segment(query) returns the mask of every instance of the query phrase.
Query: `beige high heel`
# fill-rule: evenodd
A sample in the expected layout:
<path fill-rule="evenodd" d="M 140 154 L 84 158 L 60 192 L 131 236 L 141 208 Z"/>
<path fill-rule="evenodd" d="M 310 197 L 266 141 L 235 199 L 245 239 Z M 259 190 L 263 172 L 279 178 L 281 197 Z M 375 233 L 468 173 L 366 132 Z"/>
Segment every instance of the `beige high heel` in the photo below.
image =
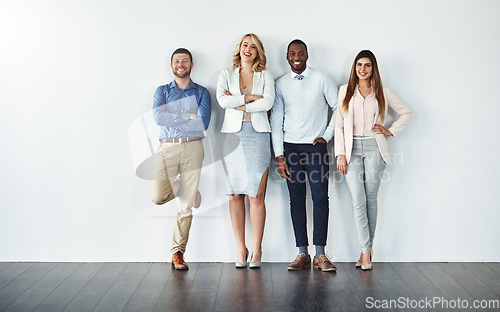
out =
<path fill-rule="evenodd" d="M 362 263 L 359 261 L 357 263 L 356 261 L 355 267 L 357 268 L 361 268 Z M 361 256 L 360 257 L 361 259 Z"/>
<path fill-rule="evenodd" d="M 362 264 L 362 262 L 358 261 L 357 263 L 356 261 L 355 267 L 357 268 L 361 268 Z M 370 253 L 372 257 L 373 252 L 373 248 L 370 252 Z M 360 259 L 362 254 L 361 252 Z"/>
<path fill-rule="evenodd" d="M 373 266 L 372 262 L 372 258 L 373 250 L 371 250 L 370 253 L 370 263 L 366 265 L 361 264 L 361 269 L 364 271 L 368 270 L 372 270 Z"/>

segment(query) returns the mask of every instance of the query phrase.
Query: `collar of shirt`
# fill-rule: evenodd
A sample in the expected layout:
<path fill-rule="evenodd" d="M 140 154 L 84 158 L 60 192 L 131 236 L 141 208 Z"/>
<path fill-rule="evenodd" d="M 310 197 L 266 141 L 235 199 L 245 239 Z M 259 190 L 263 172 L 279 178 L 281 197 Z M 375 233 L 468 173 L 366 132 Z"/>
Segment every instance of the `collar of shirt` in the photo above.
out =
<path fill-rule="evenodd" d="M 363 97 L 360 92 L 359 89 L 359 84 L 356 84 L 355 91 L 355 95 L 363 98 Z M 374 96 L 374 94 L 373 87 L 370 93 L 366 98 L 371 97 L 369 96 Z"/>
<path fill-rule="evenodd" d="M 308 77 L 306 76 L 310 75 L 310 69 L 309 67 L 305 67 L 307 68 L 300 74 L 294 73 L 296 72 L 291 71 L 291 77 L 294 78 L 295 78 L 296 75 L 301 75 L 305 77 Z"/>
<path fill-rule="evenodd" d="M 196 88 L 196 87 L 193 81 L 190 78 L 190 83 L 188 85 L 184 90 L 192 89 Z M 183 90 L 178 87 L 176 82 L 175 81 L 174 79 L 169 85 L 170 88 L 172 88 L 181 90 Z"/>

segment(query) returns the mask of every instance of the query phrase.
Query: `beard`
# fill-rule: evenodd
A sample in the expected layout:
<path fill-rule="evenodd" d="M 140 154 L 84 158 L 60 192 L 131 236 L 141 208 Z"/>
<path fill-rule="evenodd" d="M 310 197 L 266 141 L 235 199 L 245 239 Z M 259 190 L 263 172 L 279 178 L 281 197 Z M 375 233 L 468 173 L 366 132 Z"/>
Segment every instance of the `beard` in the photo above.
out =
<path fill-rule="evenodd" d="M 184 78 L 189 76 L 191 71 L 190 70 L 189 68 L 186 68 L 186 71 L 183 73 L 179 74 L 177 71 L 177 69 L 173 70 L 174 77 L 175 76 L 179 78 Z"/>

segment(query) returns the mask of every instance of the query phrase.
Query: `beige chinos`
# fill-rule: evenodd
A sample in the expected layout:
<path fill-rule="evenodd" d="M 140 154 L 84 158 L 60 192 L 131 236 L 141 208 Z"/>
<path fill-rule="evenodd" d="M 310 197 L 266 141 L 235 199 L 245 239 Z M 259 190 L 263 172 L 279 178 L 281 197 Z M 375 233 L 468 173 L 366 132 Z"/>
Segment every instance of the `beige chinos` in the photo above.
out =
<path fill-rule="evenodd" d="M 154 203 L 161 205 L 168 201 L 170 185 L 176 197 L 178 197 L 178 207 L 175 226 L 173 233 L 173 240 L 172 253 L 179 251 L 184 254 L 189 236 L 189 232 L 192 221 L 192 209 L 198 188 L 204 155 L 203 145 L 201 141 L 195 141 L 183 143 L 161 143 L 158 149 L 158 180 L 153 181 L 152 192 L 152 198 Z"/>

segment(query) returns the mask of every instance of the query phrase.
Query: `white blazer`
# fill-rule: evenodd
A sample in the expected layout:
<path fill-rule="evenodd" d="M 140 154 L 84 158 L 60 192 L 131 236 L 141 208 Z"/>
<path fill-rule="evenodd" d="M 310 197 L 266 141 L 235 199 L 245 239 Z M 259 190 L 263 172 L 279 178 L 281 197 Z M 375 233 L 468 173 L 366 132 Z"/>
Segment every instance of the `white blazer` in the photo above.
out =
<path fill-rule="evenodd" d="M 242 105 L 246 105 L 246 111 L 251 113 L 251 120 L 254 130 L 258 132 L 271 132 L 267 112 L 271 109 L 274 102 L 275 96 L 274 80 L 270 72 L 266 70 L 259 72 L 254 72 L 252 90 L 251 94 L 264 96 L 263 98 L 247 104 L 245 104 L 244 97 L 241 93 L 240 89 L 239 68 L 234 69 L 226 69 L 221 71 L 218 80 L 216 94 L 217 100 L 221 107 L 225 109 L 225 115 L 222 127 L 221 132 L 226 133 L 234 133 L 241 130 L 243 115 L 243 111 L 233 109 Z M 229 96 L 224 93 L 224 90 L 228 90 L 232 95 Z"/>
<path fill-rule="evenodd" d="M 335 126 L 335 156 L 342 155 L 342 154 L 346 156 L 347 163 L 349 163 L 351 158 L 353 142 L 353 109 L 348 109 L 347 115 L 341 106 L 346 95 L 347 85 L 340 86 L 338 97 L 338 107 Z M 396 137 L 398 133 L 402 131 L 410 121 L 412 113 L 409 108 L 386 87 L 384 87 L 384 94 L 386 109 L 386 117 L 387 115 L 388 107 L 391 107 L 400 117 L 387 129 Z M 381 155 L 385 163 L 388 163 L 390 158 L 388 151 L 386 138 L 384 134 L 376 134 L 375 137 Z M 376 123 L 383 125 L 378 111 L 377 109 L 372 127 Z M 349 107 L 352 107 L 353 96 L 350 101 Z"/>

